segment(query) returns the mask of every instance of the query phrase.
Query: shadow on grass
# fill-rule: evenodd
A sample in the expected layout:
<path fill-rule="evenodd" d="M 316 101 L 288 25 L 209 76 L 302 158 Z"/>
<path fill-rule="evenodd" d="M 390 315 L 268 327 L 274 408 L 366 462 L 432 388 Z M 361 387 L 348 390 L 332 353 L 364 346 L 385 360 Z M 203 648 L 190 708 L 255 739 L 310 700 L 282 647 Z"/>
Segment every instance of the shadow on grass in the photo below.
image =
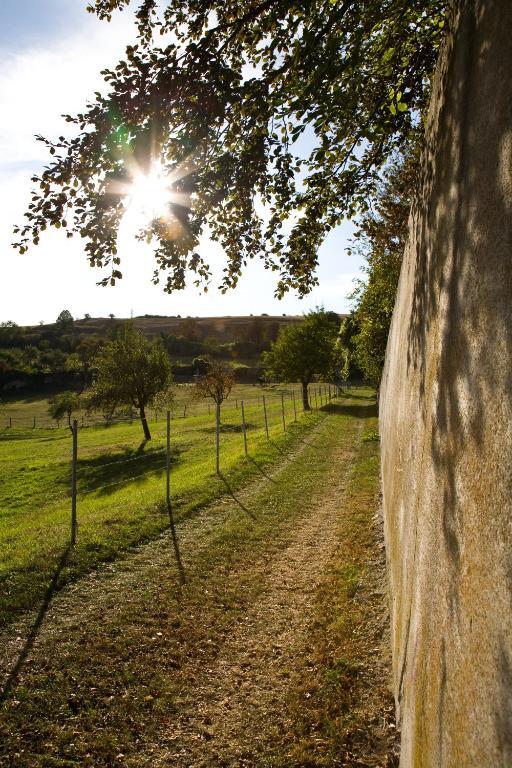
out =
<path fill-rule="evenodd" d="M 263 476 L 271 482 L 275 484 L 279 483 L 266 472 L 265 471 L 262 465 L 249 455 L 247 458 Z"/>
<path fill-rule="evenodd" d="M 50 605 L 53 598 L 60 586 L 59 581 L 61 574 L 67 563 L 72 549 L 71 545 L 68 545 L 61 557 L 58 563 L 49 585 L 44 595 L 41 606 L 22 649 L 19 653 L 16 661 L 12 668 L 8 673 L 5 681 L 0 690 L 0 703 L 4 702 L 15 685 L 20 672 L 33 646 Z"/>
<path fill-rule="evenodd" d="M 294 460 L 293 457 L 290 457 L 287 451 L 283 450 L 279 445 L 278 443 L 271 439 L 269 439 L 269 442 L 272 446 L 286 461 L 291 462 Z"/>
<path fill-rule="evenodd" d="M 220 434 L 231 433 L 240 434 L 243 430 L 242 424 L 230 424 L 226 423 L 220 425 Z M 261 428 L 259 425 L 250 422 L 246 422 L 246 431 Z M 206 434 L 215 434 L 216 430 L 215 426 L 211 427 L 207 427 L 201 430 L 203 432 Z"/>
<path fill-rule="evenodd" d="M 169 517 L 171 537 L 179 576 L 180 584 L 184 585 L 187 581 L 186 575 L 181 556 L 178 539 L 176 531 L 173 510 L 169 500 L 167 503 L 167 508 Z"/>
<path fill-rule="evenodd" d="M 297 441 L 314 449 L 317 450 L 323 449 L 323 445 L 319 444 L 318 442 L 314 442 L 314 443 L 307 440 L 304 437 L 300 436 L 296 436 Z"/>
<path fill-rule="evenodd" d="M 363 398 L 367 400 L 367 404 L 357 403 L 352 404 L 344 403 L 331 403 L 323 406 L 320 410 L 325 413 L 350 416 L 360 418 L 372 418 L 378 415 L 377 405 L 374 399 Z"/>
<path fill-rule="evenodd" d="M 69 433 L 64 432 L 63 427 L 58 434 L 57 430 L 49 435 L 47 434 L 50 430 L 50 428 L 38 428 L 35 430 L 31 428 L 19 429 L 14 427 L 12 428 L 6 427 L 8 428 L 0 428 L 0 442 L 12 440 L 36 440 L 39 442 L 52 442 L 64 439 L 70 441 Z"/>
<path fill-rule="evenodd" d="M 376 401 L 376 395 L 374 394 L 370 395 L 356 394 L 351 391 L 352 390 L 348 390 L 344 392 L 338 396 L 343 399 L 351 399 L 371 401 Z"/>
<path fill-rule="evenodd" d="M 87 459 L 79 460 L 77 467 L 78 487 L 78 494 L 96 492 L 106 496 L 115 492 L 119 486 L 126 482 L 131 481 L 136 484 L 144 482 L 147 474 L 151 473 L 151 476 L 160 476 L 165 472 L 166 462 L 165 450 L 159 449 L 151 449 L 144 452 L 144 441 L 138 449 L 116 454 L 103 455 Z M 175 466 L 182 460 L 183 449 L 174 448 L 171 452 L 171 466 Z"/>
<path fill-rule="evenodd" d="M 221 473 L 219 473 L 219 476 L 225 485 L 229 494 L 232 498 L 237 504 L 253 521 L 257 520 L 257 516 L 242 503 L 239 498 L 235 495 L 233 490 L 225 476 Z"/>

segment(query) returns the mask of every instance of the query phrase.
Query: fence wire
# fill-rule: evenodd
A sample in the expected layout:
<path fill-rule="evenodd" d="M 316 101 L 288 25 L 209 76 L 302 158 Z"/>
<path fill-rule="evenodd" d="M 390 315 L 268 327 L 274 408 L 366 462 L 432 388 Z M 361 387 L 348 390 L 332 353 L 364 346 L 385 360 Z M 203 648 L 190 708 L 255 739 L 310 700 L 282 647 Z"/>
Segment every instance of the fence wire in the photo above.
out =
<path fill-rule="evenodd" d="M 109 510 L 130 503 L 125 494 L 116 495 L 117 491 L 163 474 L 162 488 L 148 484 L 144 502 L 163 504 L 166 497 L 165 482 L 171 482 L 178 462 L 181 468 L 198 467 L 192 488 L 208 482 L 215 472 L 215 405 L 188 403 L 186 417 L 175 416 L 181 410 L 174 406 L 170 450 L 165 447 L 166 414 L 159 412 L 151 423 L 154 448 L 144 451 L 145 444 L 134 440 L 139 426 L 135 418 L 125 417 L 87 424 L 81 419 L 76 420 L 76 434 L 66 426 L 62 435 L 45 436 L 32 442 L 32 433 L 18 435 L 24 455 L 36 456 L 34 460 L 22 461 L 16 458 L 0 463 L 4 470 L 0 483 L 0 507 L 8 508 L 16 535 L 31 537 L 30 521 L 40 513 L 43 521 L 46 510 L 57 510 L 55 515 L 48 513 L 47 520 L 54 520 L 55 529 L 33 537 L 34 547 L 55 540 L 69 529 L 71 506 L 73 501 L 79 526 L 88 525 L 88 514 L 96 518 L 90 525 L 97 525 L 96 495 L 110 490 L 113 494 Z M 266 438 L 273 439 L 304 417 L 301 388 L 295 386 L 278 389 L 266 389 L 256 396 L 228 398 L 221 406 L 220 443 L 220 466 L 230 471 L 247 455 L 259 450 Z M 126 432 L 112 432 L 112 441 L 104 436 L 110 433 L 89 431 L 88 426 L 107 426 L 133 422 L 132 446 L 126 444 Z M 309 388 L 309 399 L 312 408 L 328 402 L 329 393 L 324 384 Z M 0 434 L 0 440 L 16 440 L 16 430 L 12 427 Z M 74 474 L 71 461 L 73 437 L 76 442 L 77 455 Z M 34 510 L 24 524 L 23 517 L 29 510 L 32 495 Z M 119 476 L 125 466 L 132 468 L 128 477 Z M 245 414 L 245 441 L 242 417 L 242 400 Z M 34 429 L 34 417 L 25 420 Z M 60 490 L 56 493 L 53 484 L 58 483 Z M 118 520 L 117 513 L 113 512 L 112 520 Z M 109 537 L 107 527 L 102 535 Z M 83 507 L 85 519 L 80 518 Z"/>

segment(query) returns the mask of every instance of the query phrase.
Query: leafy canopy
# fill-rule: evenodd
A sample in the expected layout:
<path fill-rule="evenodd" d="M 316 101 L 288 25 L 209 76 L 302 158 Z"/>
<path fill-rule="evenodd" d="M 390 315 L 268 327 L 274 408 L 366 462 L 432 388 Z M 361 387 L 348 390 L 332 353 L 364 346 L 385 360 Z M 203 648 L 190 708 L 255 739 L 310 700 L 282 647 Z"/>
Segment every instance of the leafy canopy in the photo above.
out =
<path fill-rule="evenodd" d="M 54 159 L 34 180 L 35 186 L 25 225 L 16 229 L 20 253 L 50 225 L 83 236 L 90 265 L 107 268 L 102 284 L 122 278 L 116 241 L 134 168 L 147 172 L 156 166 L 173 191 L 165 215 L 156 215 L 139 235 L 153 242 L 156 260 L 155 283 L 164 271 L 166 292 L 183 288 L 190 272 L 197 285 L 208 286 L 210 266 L 198 252 L 199 239 L 205 231 L 222 244 L 227 258 L 221 290 L 235 286 L 248 258 L 261 257 L 266 268 L 278 272 L 277 296 L 294 287 L 302 297 L 316 284 L 317 249 L 326 235 L 343 217 L 365 209 L 374 191 L 379 170 L 395 149 L 405 147 L 428 98 L 431 77 L 445 23 L 447 0 L 188 0 L 94 0 L 88 10 L 109 21 L 114 12 L 132 4 L 137 7 L 138 38 L 115 69 L 104 73 L 109 89 L 105 95 L 99 93 L 80 115 L 65 118 L 77 128 L 74 136 L 51 141 L 40 136 Z"/>
<path fill-rule="evenodd" d="M 57 326 L 64 330 L 73 328 L 74 319 L 70 311 L 65 309 L 60 312 L 57 318 L 56 322 Z"/>
<path fill-rule="evenodd" d="M 300 381 L 304 384 L 310 383 L 315 375 L 326 376 L 331 375 L 335 352 L 335 345 L 339 328 L 339 319 L 336 314 L 322 310 L 317 310 L 306 315 L 301 323 L 280 328 L 278 336 L 270 351 L 262 353 L 262 365 L 267 378 L 277 378 L 283 381 Z"/>
<path fill-rule="evenodd" d="M 408 152 L 390 163 L 378 190 L 375 207 L 362 217 L 356 234 L 357 250 L 366 260 L 366 280 L 360 281 L 353 294 L 355 305 L 353 317 L 343 325 L 340 341 L 348 354 L 362 371 L 366 379 L 378 384 L 382 374 L 390 325 L 395 301 L 403 255 L 407 237 L 409 213 L 418 175 L 419 161 L 419 143 Z"/>

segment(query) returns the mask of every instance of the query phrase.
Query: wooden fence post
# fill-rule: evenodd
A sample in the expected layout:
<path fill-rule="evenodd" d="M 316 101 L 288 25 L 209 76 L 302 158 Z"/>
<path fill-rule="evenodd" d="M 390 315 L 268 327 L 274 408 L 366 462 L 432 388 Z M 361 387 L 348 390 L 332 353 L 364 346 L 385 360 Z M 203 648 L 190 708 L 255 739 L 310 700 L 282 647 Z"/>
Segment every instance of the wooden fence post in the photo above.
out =
<path fill-rule="evenodd" d="M 282 416 L 283 430 L 286 431 L 285 411 L 284 404 L 284 394 L 285 393 L 281 392 L 281 400 L 282 412 Z"/>
<path fill-rule="evenodd" d="M 267 417 L 266 400 L 264 394 L 263 397 L 263 406 L 264 414 L 265 426 L 266 436 L 268 440 L 269 438 L 268 420 Z"/>
<path fill-rule="evenodd" d="M 247 458 L 248 454 L 247 438 L 246 431 L 245 413 L 244 408 L 244 402 L 242 399 L 241 402 L 242 424 L 243 431 L 244 447 L 245 455 Z"/>
<path fill-rule="evenodd" d="M 171 448 L 170 443 L 171 413 L 167 409 L 166 416 L 166 501 L 170 524 L 171 533 L 176 557 L 181 584 L 185 584 L 186 580 L 185 573 L 181 559 L 179 549 L 174 522 L 173 510 L 171 502 L 170 487 Z"/>
<path fill-rule="evenodd" d="M 293 399 L 294 416 L 294 420 L 296 423 L 297 419 L 296 400 L 295 396 L 295 392 L 293 389 L 292 393 Z"/>
<path fill-rule="evenodd" d="M 77 465 L 78 443 L 78 421 L 74 418 L 72 425 L 72 467 L 71 490 L 71 546 L 74 546 L 76 542 L 77 524 Z"/>
<path fill-rule="evenodd" d="M 168 409 L 166 416 L 166 499 L 168 510 L 170 517 L 172 517 L 171 512 L 170 489 L 170 420 L 171 422 L 170 413 Z"/>
<path fill-rule="evenodd" d="M 216 473 L 220 475 L 220 403 L 216 403 Z"/>

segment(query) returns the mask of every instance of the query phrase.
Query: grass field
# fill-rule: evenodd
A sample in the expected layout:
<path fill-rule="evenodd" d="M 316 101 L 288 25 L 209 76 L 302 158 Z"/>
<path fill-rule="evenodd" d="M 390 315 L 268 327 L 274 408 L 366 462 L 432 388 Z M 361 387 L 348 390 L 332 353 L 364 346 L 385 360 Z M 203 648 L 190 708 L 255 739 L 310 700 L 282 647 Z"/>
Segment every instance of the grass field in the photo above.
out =
<path fill-rule="evenodd" d="M 0 432 L 0 625 L 42 598 L 66 551 L 70 535 L 71 435 L 69 429 L 35 429 L 14 427 Z M 73 578 L 131 546 L 155 536 L 169 525 L 165 502 L 165 423 L 162 414 L 159 420 L 150 422 L 153 440 L 145 445 L 142 441 L 142 431 L 138 422 L 85 427 L 79 430 L 77 479 L 78 495 L 78 541 L 59 578 Z M 304 417 L 297 397 L 297 423 L 290 394 L 284 399 L 287 430 L 283 431 L 280 390 L 265 388 L 270 438 L 266 439 L 260 387 L 240 387 L 235 389 L 222 414 L 221 455 L 222 478 L 214 474 L 215 459 L 214 450 L 215 430 L 213 408 L 210 415 L 205 404 L 197 407 L 196 414 L 172 419 L 171 479 L 173 503 L 177 520 L 227 491 L 225 487 L 236 488 L 248 477 L 265 471 L 265 467 L 289 449 L 309 427 L 323 417 L 320 410 Z M 245 459 L 239 399 L 247 401 L 245 410 L 250 459 Z M 195 412 L 190 400 L 190 388 L 183 387 L 179 395 L 180 408 L 188 403 L 188 413 Z M 20 416 L 34 404 L 13 402 L 9 405 Z"/>

